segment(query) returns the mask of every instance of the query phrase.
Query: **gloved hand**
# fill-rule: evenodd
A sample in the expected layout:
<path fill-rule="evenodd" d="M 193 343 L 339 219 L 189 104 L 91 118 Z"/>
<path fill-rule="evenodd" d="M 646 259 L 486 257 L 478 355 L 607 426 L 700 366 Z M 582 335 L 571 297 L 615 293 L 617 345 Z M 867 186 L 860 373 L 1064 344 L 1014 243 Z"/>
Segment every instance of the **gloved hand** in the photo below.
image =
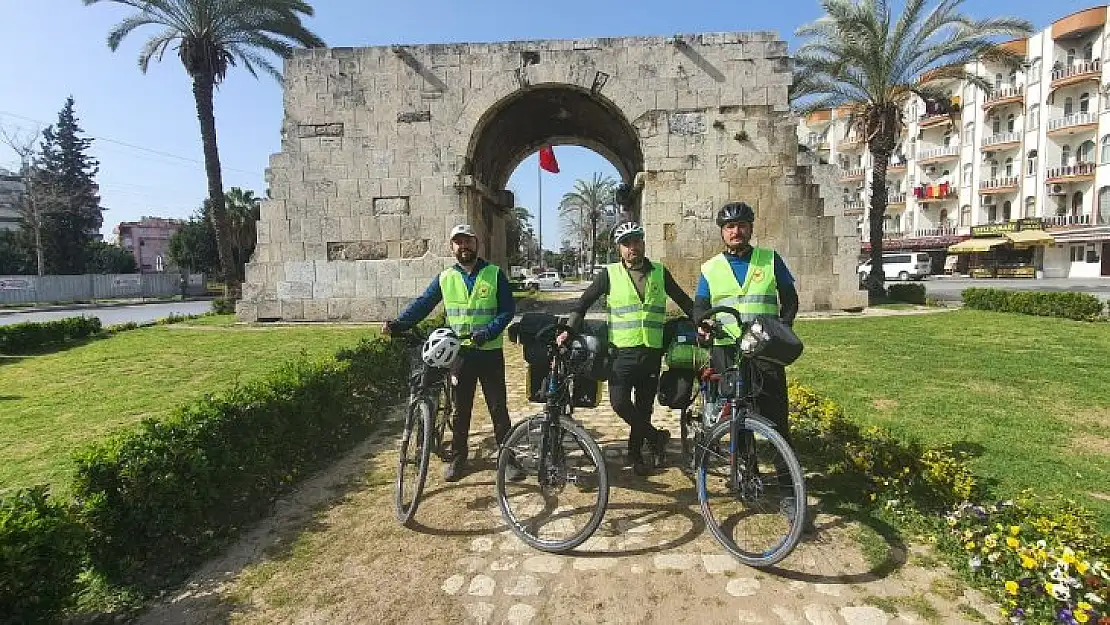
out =
<path fill-rule="evenodd" d="M 473 342 L 475 346 L 480 346 L 486 342 L 490 339 L 489 334 L 487 329 L 481 328 L 472 332 L 471 337 Z"/>

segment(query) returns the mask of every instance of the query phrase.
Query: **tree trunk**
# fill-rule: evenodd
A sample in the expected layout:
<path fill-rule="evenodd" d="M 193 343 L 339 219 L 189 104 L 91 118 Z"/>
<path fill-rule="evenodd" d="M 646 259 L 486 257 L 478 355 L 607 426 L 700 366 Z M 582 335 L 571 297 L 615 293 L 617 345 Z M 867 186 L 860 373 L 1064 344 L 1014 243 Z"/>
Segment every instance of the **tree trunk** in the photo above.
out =
<path fill-rule="evenodd" d="M 589 268 L 591 275 L 596 264 L 597 246 L 597 240 L 596 240 L 598 216 L 596 211 L 591 212 L 591 251 Z"/>
<path fill-rule="evenodd" d="M 213 101 L 214 77 L 208 73 L 194 76 L 193 89 L 201 132 L 210 206 L 210 214 L 216 238 L 217 250 L 224 281 L 228 284 L 229 296 L 238 298 L 241 280 L 232 252 L 232 236 L 230 220 L 226 208 L 217 143 Z"/>
<path fill-rule="evenodd" d="M 869 219 L 871 272 L 865 283 L 871 296 L 880 296 L 884 294 L 885 273 L 882 265 L 883 243 L 883 220 L 888 201 L 887 172 L 891 151 L 876 146 L 871 148 L 873 166 L 872 183 L 872 188 L 869 211 Z M 890 142 L 879 139 L 883 145 Z"/>

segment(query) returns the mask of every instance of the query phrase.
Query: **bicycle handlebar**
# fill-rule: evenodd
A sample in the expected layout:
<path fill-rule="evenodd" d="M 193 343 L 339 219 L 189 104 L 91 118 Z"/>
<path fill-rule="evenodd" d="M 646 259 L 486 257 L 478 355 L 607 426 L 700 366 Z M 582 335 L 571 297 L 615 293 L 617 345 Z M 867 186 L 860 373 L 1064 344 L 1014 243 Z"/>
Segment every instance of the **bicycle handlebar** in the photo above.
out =
<path fill-rule="evenodd" d="M 714 338 L 733 340 L 740 340 L 731 336 L 725 332 L 720 324 L 709 325 L 705 322 L 718 314 L 725 314 L 733 317 L 742 328 L 745 325 L 740 314 L 736 309 L 726 306 L 715 306 L 706 311 L 701 317 L 696 320 L 696 326 L 703 328 L 708 329 Z"/>

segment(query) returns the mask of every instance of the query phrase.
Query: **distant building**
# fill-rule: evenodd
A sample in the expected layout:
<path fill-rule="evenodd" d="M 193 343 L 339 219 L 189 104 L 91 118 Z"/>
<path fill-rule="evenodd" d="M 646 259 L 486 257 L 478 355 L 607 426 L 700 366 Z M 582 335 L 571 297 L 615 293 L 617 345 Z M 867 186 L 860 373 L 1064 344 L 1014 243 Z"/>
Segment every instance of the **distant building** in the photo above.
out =
<path fill-rule="evenodd" d="M 24 192 L 25 186 L 22 178 L 19 174 L 0 168 L 0 231 L 9 230 L 18 230 L 20 226 L 20 203 Z"/>
<path fill-rule="evenodd" d="M 113 229 L 117 244 L 132 253 L 141 273 L 158 273 L 166 271 L 170 266 L 168 251 L 169 239 L 187 222 L 183 220 L 143 216 L 139 222 L 122 222 Z"/>

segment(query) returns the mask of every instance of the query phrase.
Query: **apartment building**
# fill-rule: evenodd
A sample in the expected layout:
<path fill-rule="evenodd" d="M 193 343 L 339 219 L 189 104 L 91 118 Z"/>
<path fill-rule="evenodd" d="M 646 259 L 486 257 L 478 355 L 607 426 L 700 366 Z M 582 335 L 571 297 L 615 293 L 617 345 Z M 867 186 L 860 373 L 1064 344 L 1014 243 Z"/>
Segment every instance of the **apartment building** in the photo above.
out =
<path fill-rule="evenodd" d="M 21 215 L 21 202 L 25 187 L 22 176 L 0 167 L 0 231 L 9 230 L 13 231 L 20 229 Z"/>
<path fill-rule="evenodd" d="M 1110 33 L 1107 29 L 1107 6 L 1098 6 L 1064 17 L 1027 39 L 1008 42 L 1004 46 L 1026 59 L 1019 69 L 979 61 L 966 69 L 988 78 L 993 87 L 986 92 L 962 80 L 947 84 L 948 101 L 927 102 L 915 97 L 904 105 L 906 127 L 888 171 L 889 198 L 884 225 L 884 249 L 927 251 L 933 257 L 935 273 L 948 270 L 980 277 L 1110 277 L 1110 82 L 1100 59 L 1110 57 Z M 864 254 L 870 250 L 866 213 L 870 194 L 871 163 L 865 142 L 849 124 L 849 109 L 815 111 L 799 124 L 799 142 L 828 162 L 839 165 L 848 208 L 859 212 Z"/>
<path fill-rule="evenodd" d="M 171 264 L 168 252 L 169 239 L 185 224 L 184 220 L 145 216 L 136 222 L 121 222 L 113 230 L 118 245 L 132 253 L 141 273 L 163 273 Z"/>

